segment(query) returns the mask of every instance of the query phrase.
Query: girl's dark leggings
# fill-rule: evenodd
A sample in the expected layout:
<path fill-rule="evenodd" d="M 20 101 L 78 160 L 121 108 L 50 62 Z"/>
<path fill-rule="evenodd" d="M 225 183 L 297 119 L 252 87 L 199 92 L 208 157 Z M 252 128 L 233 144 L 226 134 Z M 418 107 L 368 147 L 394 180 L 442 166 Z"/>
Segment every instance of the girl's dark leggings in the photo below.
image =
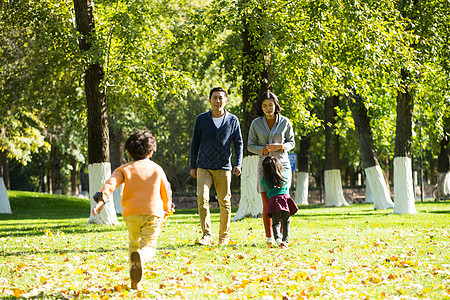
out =
<path fill-rule="evenodd" d="M 280 211 L 272 215 L 272 228 L 275 240 L 280 239 L 281 234 L 280 233 L 280 228 L 282 225 L 282 241 L 286 243 L 290 242 L 289 241 L 289 237 L 290 217 L 290 213 L 285 211 Z"/>

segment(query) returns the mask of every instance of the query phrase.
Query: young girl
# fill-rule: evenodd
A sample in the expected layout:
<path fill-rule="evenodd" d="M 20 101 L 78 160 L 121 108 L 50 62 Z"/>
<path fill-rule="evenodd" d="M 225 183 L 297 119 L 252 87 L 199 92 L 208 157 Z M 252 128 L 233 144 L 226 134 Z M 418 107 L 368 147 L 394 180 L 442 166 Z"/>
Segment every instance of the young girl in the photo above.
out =
<path fill-rule="evenodd" d="M 298 209 L 298 207 L 289 195 L 289 186 L 287 180 L 288 176 L 286 173 L 290 169 L 283 169 L 279 160 L 275 157 L 271 156 L 267 156 L 262 162 L 263 174 L 261 185 L 267 189 L 267 195 L 270 200 L 268 205 L 267 214 L 272 220 L 272 228 L 274 237 L 276 242 L 280 248 L 286 248 L 289 241 L 289 234 L 290 216 L 296 213 Z M 280 236 L 280 220 L 282 224 L 282 239 Z"/>

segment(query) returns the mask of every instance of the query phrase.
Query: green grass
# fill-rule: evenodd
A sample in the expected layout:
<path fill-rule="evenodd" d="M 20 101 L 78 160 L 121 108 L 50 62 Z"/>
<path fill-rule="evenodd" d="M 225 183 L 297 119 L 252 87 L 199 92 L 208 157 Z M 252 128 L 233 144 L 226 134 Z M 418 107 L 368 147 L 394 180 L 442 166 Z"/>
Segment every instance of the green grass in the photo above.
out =
<path fill-rule="evenodd" d="M 178 210 L 166 223 L 159 240 L 156 259 L 146 266 L 143 283 L 145 291 L 137 292 L 128 290 L 127 233 L 121 217 L 118 226 L 86 225 L 89 214 L 89 201 L 77 198 L 12 191 L 8 194 L 14 215 L 0 215 L 0 294 L 2 299 L 30 298 L 35 299 L 60 299 L 74 297 L 84 299 L 131 299 L 140 298 L 214 299 L 218 298 L 233 299 L 283 299 L 313 298 L 328 299 L 382 299 L 417 298 L 450 299 L 450 203 L 415 203 L 418 213 L 413 215 L 393 215 L 392 210 L 374 211 L 373 206 L 363 204 L 340 208 L 327 208 L 320 206 L 301 207 L 291 221 L 291 243 L 288 250 L 269 248 L 264 244 L 262 219 L 247 219 L 231 224 L 231 238 L 235 245 L 207 247 L 193 244 L 201 234 L 195 209 Z M 218 232 L 218 209 L 212 209 L 213 231 Z"/>

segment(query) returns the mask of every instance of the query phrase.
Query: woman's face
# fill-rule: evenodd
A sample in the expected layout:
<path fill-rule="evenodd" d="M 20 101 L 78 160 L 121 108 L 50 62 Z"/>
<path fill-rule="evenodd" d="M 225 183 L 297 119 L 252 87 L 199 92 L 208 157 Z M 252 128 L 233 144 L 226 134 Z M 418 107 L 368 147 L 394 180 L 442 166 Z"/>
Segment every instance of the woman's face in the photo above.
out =
<path fill-rule="evenodd" d="M 272 118 L 275 116 L 275 104 L 273 99 L 266 99 L 262 101 L 261 107 L 266 117 L 271 119 Z"/>

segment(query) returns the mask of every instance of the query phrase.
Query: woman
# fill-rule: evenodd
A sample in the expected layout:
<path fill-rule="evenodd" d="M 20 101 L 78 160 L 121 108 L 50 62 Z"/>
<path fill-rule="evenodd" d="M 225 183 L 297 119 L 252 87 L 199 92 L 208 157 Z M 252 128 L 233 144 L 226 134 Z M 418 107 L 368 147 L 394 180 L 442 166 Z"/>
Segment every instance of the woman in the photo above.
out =
<path fill-rule="evenodd" d="M 283 169 L 290 169 L 290 165 L 288 152 L 295 147 L 294 134 L 292 125 L 289 119 L 279 114 L 282 109 L 275 94 L 271 92 L 264 92 L 259 96 L 257 104 L 257 113 L 259 117 L 253 120 L 249 130 L 248 143 L 248 151 L 259 155 L 258 168 L 257 188 L 262 197 L 263 205 L 263 220 L 265 231 L 267 244 L 273 243 L 271 218 L 268 218 L 267 211 L 269 200 L 266 192 L 266 188 L 261 185 L 261 180 L 263 176 L 262 163 L 265 157 L 270 155 L 276 157 L 281 162 Z M 291 176 L 291 172 L 285 172 L 290 176 L 287 179 L 290 188 Z"/>

